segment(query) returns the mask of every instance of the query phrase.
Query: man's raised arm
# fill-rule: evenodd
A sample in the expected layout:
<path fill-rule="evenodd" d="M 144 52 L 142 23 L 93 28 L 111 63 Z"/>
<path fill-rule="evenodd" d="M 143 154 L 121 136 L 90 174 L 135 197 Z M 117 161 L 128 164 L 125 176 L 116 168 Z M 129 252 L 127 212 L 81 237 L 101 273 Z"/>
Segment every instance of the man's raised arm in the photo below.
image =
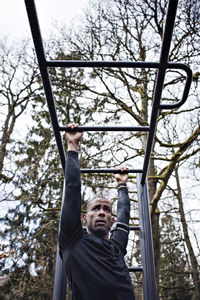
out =
<path fill-rule="evenodd" d="M 78 158 L 78 148 L 79 142 L 82 137 L 82 133 L 77 131 L 71 132 L 66 132 L 66 138 L 68 149 L 66 161 L 65 174 L 64 201 L 62 209 L 60 230 L 59 239 L 60 249 L 62 250 L 71 244 L 78 236 L 81 232 L 82 227 L 81 226 L 81 222 L 80 218 L 81 214 L 81 191 L 80 168 Z M 67 126 L 73 129 L 79 126 L 76 124 L 70 124 Z"/>
<path fill-rule="evenodd" d="M 129 227 L 130 209 L 130 201 L 127 188 L 126 183 L 128 179 L 128 174 L 126 173 L 121 173 L 119 174 L 115 174 L 115 178 L 118 185 L 117 187 L 118 189 L 118 196 L 117 213 L 117 217 L 116 221 L 113 225 L 111 230 L 112 232 L 112 239 L 117 241 L 120 245 L 122 250 L 125 255 L 126 253 L 126 248 L 128 240 Z M 123 171 L 122 172 L 127 170 L 127 168 L 121 168 L 120 171 Z"/>

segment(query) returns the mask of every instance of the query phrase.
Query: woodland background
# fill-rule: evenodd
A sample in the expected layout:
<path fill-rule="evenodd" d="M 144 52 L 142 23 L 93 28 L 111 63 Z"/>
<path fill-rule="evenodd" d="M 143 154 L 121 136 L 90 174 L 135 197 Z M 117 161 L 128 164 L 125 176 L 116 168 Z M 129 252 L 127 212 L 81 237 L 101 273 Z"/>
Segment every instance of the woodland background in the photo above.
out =
<path fill-rule="evenodd" d="M 0 188 L 1 221 L 0 234 L 0 299 L 52 299 L 52 294 L 58 229 L 63 185 L 63 174 L 49 116 L 41 80 L 33 47 L 32 40 L 13 41 L 8 38 L 0 38 Z M 200 73 L 199 66 L 200 4 L 198 0 L 180 0 L 176 19 L 169 60 L 188 64 L 193 72 L 193 81 L 187 102 L 180 109 L 160 110 L 148 173 L 148 182 L 154 246 L 156 281 L 160 299 L 169 300 L 200 299 L 199 263 L 200 247 L 199 242 L 200 230 L 199 223 L 200 185 L 200 110 L 199 87 Z M 46 54 L 49 59 L 152 61 L 158 61 L 163 32 L 167 1 L 161 0 L 145 0 L 141 1 L 121 0 L 93 0 L 83 16 L 81 25 L 74 23 L 70 28 L 64 25 L 55 26 L 54 30 L 45 41 Z M 82 125 L 118 125 L 129 126 L 148 125 L 155 82 L 155 70 L 147 69 L 76 69 L 55 68 L 49 70 L 53 87 L 59 122 L 63 126 L 70 122 L 76 122 Z M 80 160 L 82 168 L 116 168 L 123 164 L 131 168 L 140 168 L 143 161 L 146 141 L 146 133 L 85 133 L 80 148 Z M 116 203 L 116 188 L 112 176 L 104 175 L 82 175 L 82 188 L 83 212 L 85 208 L 85 203 L 94 193 L 102 191 Z M 162 103 L 174 103 L 180 99 L 185 81 L 185 74 L 179 70 L 167 70 L 164 86 Z M 138 236 L 136 232 L 130 236 L 127 264 L 140 265 L 140 248 Z M 135 177 L 130 175 L 129 184 L 132 210 L 130 224 L 138 226 L 137 194 Z M 131 274 L 134 283 L 137 300 L 141 299 L 141 274 Z M 4 209 L 5 202 L 9 209 Z"/>

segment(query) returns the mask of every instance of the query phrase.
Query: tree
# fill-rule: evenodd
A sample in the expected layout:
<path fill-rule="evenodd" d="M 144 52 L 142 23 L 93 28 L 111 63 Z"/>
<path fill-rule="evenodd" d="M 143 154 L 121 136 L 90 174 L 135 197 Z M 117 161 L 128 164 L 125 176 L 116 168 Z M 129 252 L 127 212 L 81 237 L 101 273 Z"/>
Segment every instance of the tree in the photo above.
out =
<path fill-rule="evenodd" d="M 180 216 L 185 243 L 186 243 L 190 259 L 191 266 L 192 271 L 192 275 L 194 284 L 194 295 L 197 300 L 200 294 L 200 284 L 199 269 L 198 262 L 193 249 L 191 241 L 189 237 L 189 232 L 187 224 L 186 217 L 184 211 L 183 201 L 182 196 L 181 186 L 178 171 L 178 165 L 175 170 L 175 175 L 177 186 L 177 200 L 178 198 Z"/>
<path fill-rule="evenodd" d="M 174 219 L 171 214 L 173 210 L 171 210 L 170 214 L 165 213 L 162 219 L 161 250 L 161 268 L 160 272 L 161 280 L 161 290 L 160 299 L 172 300 L 179 299 L 192 299 L 192 289 L 190 273 L 188 264 L 185 258 L 184 247 L 184 240 L 181 234 L 180 228 L 178 228 Z M 184 281 L 184 286 L 182 285 Z"/>
<path fill-rule="evenodd" d="M 23 41 L 20 45 L 16 45 L 14 52 L 12 47 L 6 39 L 5 39 L 0 42 L 0 67 L 1 79 L 0 83 L 1 107 L 1 120 L 2 128 L 1 133 L 0 156 L 0 176 L 1 182 L 7 182 L 11 181 L 14 175 L 10 170 L 5 169 L 5 159 L 8 159 L 8 147 L 12 144 L 11 135 L 13 134 L 17 121 L 24 112 L 34 94 L 38 88 L 36 81 L 38 71 L 35 65 L 34 58 L 29 55 L 28 50 L 28 45 L 27 41 Z"/>
<path fill-rule="evenodd" d="M 35 271 L 33 255 L 36 261 L 40 261 L 36 253 L 31 251 L 36 242 L 30 243 L 30 235 L 35 234 L 34 227 L 34 223 L 31 219 L 33 214 L 25 214 L 25 207 L 30 213 L 30 200 L 25 192 L 25 186 L 21 187 L 24 192 L 24 197 L 20 198 L 20 182 L 17 178 L 21 175 L 20 165 L 16 163 L 17 158 L 17 154 L 22 144 L 16 133 L 20 133 L 25 136 L 24 127 L 21 128 L 22 134 L 18 128 L 21 124 L 22 116 L 29 111 L 31 102 L 36 98 L 41 88 L 38 84 L 38 69 L 35 62 L 35 56 L 29 46 L 27 41 L 17 44 L 14 50 L 8 41 L 4 40 L 1 43 L 1 107 L 3 108 L 1 121 L 2 123 L 0 168 L 1 190 L 1 202 L 5 201 L 9 202 L 7 215 L 1 218 L 2 225 L 1 230 L 2 243 L 1 248 L 1 256 L 4 260 L 1 261 L 1 280 L 5 284 L 1 285 L 2 291 L 1 296 L 7 298 L 7 294 L 17 299 L 21 299 L 23 293 L 28 300 L 27 287 L 30 292 L 30 280 L 37 277 L 31 276 Z M 41 266 L 38 272 L 42 275 Z M 17 205 L 11 205 L 14 200 Z M 41 282 L 38 280 L 39 289 Z M 55 229 L 52 222 L 51 225 Z M 26 207 L 26 201 L 28 202 Z"/>

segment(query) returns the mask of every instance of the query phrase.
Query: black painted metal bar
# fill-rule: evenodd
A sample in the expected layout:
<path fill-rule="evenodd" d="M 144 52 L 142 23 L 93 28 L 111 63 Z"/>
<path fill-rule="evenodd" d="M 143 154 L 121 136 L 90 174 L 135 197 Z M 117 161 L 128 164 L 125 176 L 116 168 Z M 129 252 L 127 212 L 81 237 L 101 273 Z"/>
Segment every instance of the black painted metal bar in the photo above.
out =
<path fill-rule="evenodd" d="M 142 174 L 137 174 L 138 201 L 139 214 L 140 232 L 140 239 L 141 255 L 143 270 L 143 300 L 153 300 L 157 299 L 156 295 L 155 270 L 154 264 L 153 243 L 152 239 L 151 222 L 149 205 L 147 185 L 146 181 L 142 186 L 141 182 Z"/>
<path fill-rule="evenodd" d="M 157 62 L 144 62 L 134 61 L 136 62 L 128 61 L 87 61 L 81 60 L 83 61 L 77 60 L 50 60 L 52 61 L 47 61 L 47 66 L 50 67 L 70 67 L 97 68 L 123 68 L 159 68 L 159 63 Z"/>
<path fill-rule="evenodd" d="M 142 272 L 143 271 L 143 267 L 139 266 L 138 267 L 130 266 L 132 267 L 128 267 L 129 272 Z"/>
<path fill-rule="evenodd" d="M 66 269 L 66 267 L 61 258 L 59 252 L 59 246 L 57 246 L 56 265 L 54 280 L 53 299 L 54 300 L 66 300 L 67 278 Z"/>
<path fill-rule="evenodd" d="M 107 174 L 105 173 L 120 174 L 135 173 L 143 173 L 143 170 L 141 169 L 129 169 L 125 171 L 122 172 L 122 171 L 115 169 L 81 169 L 81 173 L 98 173 L 96 174 L 100 173 L 104 173 Z"/>
<path fill-rule="evenodd" d="M 50 60 L 52 61 L 47 61 L 47 66 L 50 67 L 77 67 L 90 68 L 105 67 L 116 68 L 114 67 L 121 68 L 149 68 L 153 69 L 154 68 L 159 69 L 161 68 L 161 64 L 156 62 L 142 62 L 120 61 L 87 61 L 59 60 Z M 178 108 L 179 107 L 185 102 L 189 93 L 190 86 L 192 81 L 192 70 L 187 65 L 180 63 L 167 63 L 166 68 L 167 69 L 172 69 L 183 70 L 185 71 L 187 75 L 186 82 L 184 89 L 183 96 L 181 100 L 174 104 L 160 104 L 159 108 L 166 109 Z"/>
<path fill-rule="evenodd" d="M 58 120 L 51 86 L 51 83 L 46 63 L 46 59 L 39 25 L 36 9 L 35 5 L 34 0 L 25 0 L 26 7 L 33 39 L 39 66 L 41 74 L 46 97 L 50 115 L 55 137 L 59 153 L 62 166 L 64 173 L 65 165 L 65 157 L 63 145 L 60 133 L 59 128 Z M 66 286 L 67 280 L 66 267 L 63 263 L 59 254 L 59 250 L 57 249 L 56 267 L 55 274 L 54 283 L 53 300 L 62 300 L 66 299 Z"/>
<path fill-rule="evenodd" d="M 129 226 L 129 229 L 132 230 L 140 230 L 140 226 Z"/>
<path fill-rule="evenodd" d="M 54 300 L 66 300 L 67 286 L 67 277 L 66 266 L 63 261 L 60 255 L 59 247 L 59 243 L 57 246 L 56 264 L 54 280 L 53 299 Z M 63 208 L 65 192 L 65 182 L 64 180 L 63 189 L 62 199 L 62 203 L 61 214 Z M 60 232 L 60 227 L 59 230 Z"/>
<path fill-rule="evenodd" d="M 157 62 L 144 62 L 136 61 L 138 62 L 124 61 L 84 61 L 74 60 L 76 61 L 70 60 L 50 60 L 52 61 L 47 61 L 47 66 L 50 67 L 71 67 L 96 68 L 105 67 L 116 68 L 149 68 L 153 69 L 154 68 L 159 69 L 161 68 L 161 64 Z M 186 84 L 185 86 L 183 95 L 182 100 L 174 104 L 160 104 L 159 108 L 166 109 L 176 108 L 181 106 L 186 100 L 188 95 L 192 79 L 192 71 L 187 65 L 180 63 L 167 63 L 166 68 L 167 69 L 180 69 L 184 70 L 187 74 Z"/>
<path fill-rule="evenodd" d="M 76 61 L 70 60 L 50 60 L 52 61 L 47 61 L 47 66 L 50 67 L 71 67 L 96 68 L 105 67 L 116 68 L 149 68 L 153 69 L 154 68 L 159 69 L 162 67 L 160 63 L 156 62 L 142 62 L 120 61 L 84 61 L 74 60 Z M 179 107 L 186 101 L 189 91 L 192 79 L 192 71 L 187 65 L 180 63 L 167 63 L 166 68 L 167 69 L 179 69 L 183 70 L 187 73 L 186 86 L 185 84 L 182 100 L 174 104 L 160 104 L 159 108 L 166 109 L 170 109 Z"/>
<path fill-rule="evenodd" d="M 60 131 L 64 131 L 69 132 L 78 131 L 82 132 L 83 131 L 138 131 L 136 132 L 143 131 L 149 131 L 149 127 L 147 126 L 134 127 L 130 127 L 120 126 L 122 127 L 116 126 L 104 126 L 106 127 L 101 126 L 97 126 L 93 127 L 89 126 L 79 126 L 76 128 L 72 129 L 68 127 L 64 126 L 65 127 L 59 127 Z"/>
<path fill-rule="evenodd" d="M 35 5 L 34 0 L 25 0 L 26 7 L 29 21 L 32 34 L 33 41 L 35 46 L 36 53 L 39 66 L 41 75 L 46 96 L 47 102 L 52 124 L 57 145 L 59 153 L 62 166 L 64 173 L 65 165 L 65 155 L 62 141 L 59 129 L 58 119 L 57 116 L 54 100 L 50 79 L 47 66 L 45 53 L 43 45 L 42 38 L 38 21 L 36 8 Z"/>
<path fill-rule="evenodd" d="M 185 71 L 187 76 L 186 77 L 186 82 L 185 84 L 183 93 L 182 98 L 181 100 L 175 103 L 167 104 L 163 104 L 161 103 L 159 107 L 161 109 L 172 109 L 177 108 L 183 105 L 187 99 L 189 92 L 192 80 L 192 70 L 187 65 L 178 63 L 170 63 L 166 64 L 169 66 L 170 64 L 170 69 L 176 69 L 183 70 Z"/>
<path fill-rule="evenodd" d="M 157 123 L 158 112 L 160 107 L 160 102 L 167 66 L 170 48 L 175 19 L 178 2 L 178 0 L 169 0 L 167 13 L 164 32 L 163 37 L 161 50 L 160 61 L 160 65 L 158 70 L 155 89 L 154 93 L 152 109 L 150 123 L 150 130 L 148 136 L 146 151 L 143 166 L 143 174 L 141 180 L 141 184 L 145 183 L 150 157 L 152 147 Z"/>

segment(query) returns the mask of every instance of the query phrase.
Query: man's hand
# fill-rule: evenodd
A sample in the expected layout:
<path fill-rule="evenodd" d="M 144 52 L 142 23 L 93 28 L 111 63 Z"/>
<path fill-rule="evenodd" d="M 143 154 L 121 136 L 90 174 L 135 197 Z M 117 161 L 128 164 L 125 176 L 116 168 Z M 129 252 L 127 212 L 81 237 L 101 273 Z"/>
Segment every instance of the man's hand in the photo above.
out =
<path fill-rule="evenodd" d="M 78 145 L 80 140 L 81 140 L 83 133 L 78 131 L 73 131 L 75 132 L 66 132 L 66 139 L 68 146 L 68 151 L 77 151 L 78 149 Z M 72 129 L 77 128 L 78 126 L 78 124 L 74 124 L 75 123 L 71 124 L 68 124 L 67 126 Z"/>
<path fill-rule="evenodd" d="M 115 178 L 117 182 L 117 184 L 124 183 L 126 183 L 128 179 L 128 173 L 126 173 L 120 174 L 118 173 L 114 175 Z M 127 170 L 129 168 L 123 167 L 118 170 L 122 172 Z"/>

